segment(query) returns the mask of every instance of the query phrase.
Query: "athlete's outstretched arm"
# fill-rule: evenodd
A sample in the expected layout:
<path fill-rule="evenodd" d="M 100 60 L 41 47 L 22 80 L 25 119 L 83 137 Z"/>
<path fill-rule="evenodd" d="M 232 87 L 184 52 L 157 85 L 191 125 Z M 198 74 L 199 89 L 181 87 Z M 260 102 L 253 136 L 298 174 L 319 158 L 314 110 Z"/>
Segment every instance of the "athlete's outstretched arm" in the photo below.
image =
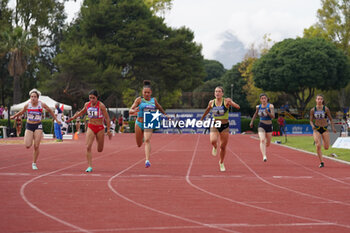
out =
<path fill-rule="evenodd" d="M 155 97 L 154 99 L 156 108 L 160 110 L 160 112 L 164 114 L 166 117 L 170 119 L 162 107 L 158 102 Z"/>
<path fill-rule="evenodd" d="M 211 101 L 209 101 L 208 105 L 206 109 L 206 110 L 202 116 L 200 120 L 203 121 L 203 120 L 208 113 L 209 113 L 211 109 L 213 104 L 212 105 L 213 101 L 212 99 Z"/>
<path fill-rule="evenodd" d="M 28 107 L 28 103 L 27 105 L 26 103 L 22 110 L 17 113 L 14 115 L 10 117 L 10 119 L 14 119 L 18 117 L 19 116 L 20 116 L 26 112 Z"/>
<path fill-rule="evenodd" d="M 333 119 L 331 115 L 331 113 L 328 107 L 325 107 L 326 113 L 328 117 L 328 118 L 330 121 L 332 128 L 332 130 L 335 134 L 336 132 L 336 130 L 334 124 Z"/>
<path fill-rule="evenodd" d="M 138 99 L 137 97 L 129 110 L 129 113 L 132 114 L 139 112 L 139 108 L 138 106 L 140 105 L 141 101 L 141 97 L 138 97 Z"/>
<path fill-rule="evenodd" d="M 69 118 L 66 122 L 68 123 L 73 120 L 82 115 L 87 111 L 87 106 L 89 103 L 90 102 L 86 102 L 84 105 L 83 109 L 73 115 L 73 117 Z"/>
<path fill-rule="evenodd" d="M 315 129 L 315 126 L 313 122 L 314 118 L 314 108 L 311 108 L 310 113 L 310 124 L 312 127 L 312 129 Z"/>
<path fill-rule="evenodd" d="M 109 115 L 105 106 L 101 101 L 100 103 L 100 107 L 106 121 L 107 133 L 107 134 L 109 137 L 110 140 L 112 136 L 112 134 L 110 130 L 110 119 Z"/>
<path fill-rule="evenodd" d="M 253 128 L 253 123 L 258 113 L 259 107 L 260 106 L 256 106 L 256 110 L 252 118 L 250 123 L 250 127 Z"/>
<path fill-rule="evenodd" d="M 45 108 L 50 114 L 58 124 L 61 124 L 61 121 L 56 118 L 56 116 L 52 110 L 44 103 L 42 103 L 43 108 Z"/>
<path fill-rule="evenodd" d="M 233 107 L 237 109 L 240 109 L 240 106 L 236 103 L 230 98 L 226 98 L 226 102 L 228 105 Z"/>

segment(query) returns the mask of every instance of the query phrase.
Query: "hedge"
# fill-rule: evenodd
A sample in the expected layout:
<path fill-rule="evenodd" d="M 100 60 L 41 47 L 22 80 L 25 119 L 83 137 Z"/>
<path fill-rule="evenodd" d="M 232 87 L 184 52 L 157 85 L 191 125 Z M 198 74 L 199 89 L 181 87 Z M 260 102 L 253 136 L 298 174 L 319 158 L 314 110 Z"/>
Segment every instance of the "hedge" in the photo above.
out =
<path fill-rule="evenodd" d="M 43 128 L 44 133 L 49 134 L 54 132 L 53 125 L 53 120 L 49 119 L 42 120 Z M 26 121 L 24 118 L 22 121 L 22 128 L 20 136 L 24 136 L 25 127 L 26 123 Z M 8 120 L 4 119 L 0 119 L 0 125 L 8 127 Z M 13 128 L 14 122 L 14 120 L 10 120 L 11 128 Z M 2 133 L 2 129 L 0 135 L 3 136 Z"/>

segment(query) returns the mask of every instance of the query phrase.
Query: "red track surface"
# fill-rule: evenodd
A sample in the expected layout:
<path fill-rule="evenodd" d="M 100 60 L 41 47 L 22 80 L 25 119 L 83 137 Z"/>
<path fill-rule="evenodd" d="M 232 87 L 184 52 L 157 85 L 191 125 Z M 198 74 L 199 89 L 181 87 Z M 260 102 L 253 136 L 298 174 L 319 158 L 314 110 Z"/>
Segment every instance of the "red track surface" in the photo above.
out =
<path fill-rule="evenodd" d="M 350 232 L 350 166 L 329 160 L 325 161 L 325 168 L 318 168 L 318 159 L 314 156 L 272 144 L 268 151 L 268 163 L 263 163 L 259 148 L 259 142 L 246 135 L 231 135 L 225 161 L 226 173 L 219 172 L 218 157 L 211 156 L 211 148 L 208 135 L 164 135 L 154 134 L 152 140 L 151 168 L 144 169 L 144 150 L 137 147 L 132 133 L 114 136 L 112 141 L 105 140 L 105 147 L 103 153 L 97 153 L 95 144 L 93 152 L 94 173 L 89 174 L 84 173 L 86 166 L 84 139 L 81 135 L 79 140 L 60 143 L 42 144 L 38 165 L 39 171 L 31 171 L 32 149 L 26 150 L 23 145 L 0 144 L 0 232 L 150 232 L 206 233 L 211 232 L 270 232 L 285 232 L 289 233 L 302 232 Z"/>

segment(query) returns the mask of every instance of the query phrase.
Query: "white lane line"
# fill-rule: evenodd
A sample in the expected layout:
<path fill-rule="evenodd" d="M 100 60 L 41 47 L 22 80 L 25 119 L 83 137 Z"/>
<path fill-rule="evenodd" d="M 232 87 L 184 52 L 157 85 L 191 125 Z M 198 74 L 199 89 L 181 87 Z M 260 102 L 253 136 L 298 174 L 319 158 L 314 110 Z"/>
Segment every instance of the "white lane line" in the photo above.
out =
<path fill-rule="evenodd" d="M 349 225 L 345 225 L 328 222 L 321 220 L 301 216 L 287 213 L 271 209 L 269 209 L 251 204 L 245 203 L 247 202 L 237 201 L 214 193 L 213 193 L 202 188 L 192 183 L 190 179 L 190 174 L 193 164 L 194 159 L 196 155 L 196 148 L 195 149 L 193 153 L 192 159 L 187 172 L 186 179 L 187 183 L 193 187 L 207 194 L 223 200 L 229 201 L 229 202 L 248 207 L 260 210 L 266 212 L 273 213 L 279 215 L 291 217 L 295 218 L 314 222 L 324 224 L 331 224 L 344 227 L 346 228 L 350 228 L 350 226 Z M 199 139 L 198 138 L 196 147 L 198 146 Z M 234 154 L 234 152 L 229 148 L 230 152 Z M 237 155 L 236 157 L 240 160 L 241 160 Z M 246 166 L 250 169 L 250 168 L 247 164 Z M 253 170 L 252 172 L 257 175 Z M 241 162 L 244 164 L 243 160 Z"/>
<path fill-rule="evenodd" d="M 114 193 L 121 198 L 135 205 L 143 208 L 157 213 L 166 216 L 178 219 L 186 222 L 193 223 L 206 228 L 209 228 L 221 230 L 226 232 L 237 233 L 241 233 L 236 231 L 235 231 L 224 228 L 210 224 L 203 223 L 201 222 L 177 215 L 173 214 L 153 208 L 143 204 L 135 201 L 125 196 L 120 193 L 113 187 L 112 182 L 115 178 L 119 177 L 122 174 L 131 169 L 140 163 L 144 161 L 144 159 L 143 159 L 126 168 L 110 178 L 108 181 L 108 186 L 113 193 Z M 169 144 L 167 144 L 155 152 L 153 153 L 157 153 L 159 152 L 164 148 Z M 197 141 L 196 148 L 198 147 L 198 143 Z"/>
<path fill-rule="evenodd" d="M 305 169 L 306 170 L 310 171 L 324 177 L 336 182 L 344 184 L 350 186 L 350 183 L 345 182 L 339 179 L 326 175 L 323 173 L 316 171 L 301 164 L 294 161 L 290 160 L 286 158 L 276 154 L 271 154 L 273 155 L 280 158 L 285 160 L 291 163 L 301 167 Z"/>
<path fill-rule="evenodd" d="M 51 219 L 64 225 L 77 230 L 81 232 L 84 232 L 88 233 L 92 231 L 90 231 L 85 229 L 58 218 L 46 212 L 38 207 L 28 200 L 28 199 L 25 194 L 25 188 L 31 183 L 43 177 L 52 175 L 53 174 L 73 167 L 77 166 L 81 164 L 85 164 L 86 162 L 87 161 L 83 161 L 64 168 L 58 169 L 35 177 L 29 180 L 22 185 L 20 190 L 20 194 L 23 200 L 33 209 L 45 216 L 51 218 Z M 122 150 L 112 152 L 98 157 L 94 159 L 94 161 L 120 152 L 123 151 L 133 148 L 132 146 Z"/>
<path fill-rule="evenodd" d="M 311 179 L 314 177 L 310 176 L 272 176 L 273 178 L 278 179 Z"/>
<path fill-rule="evenodd" d="M 203 229 L 207 227 L 195 225 L 190 225 L 188 226 L 171 226 L 149 227 L 141 227 L 121 228 L 99 229 L 92 229 L 91 232 L 114 232 L 137 231 L 146 231 L 155 230 L 159 231 L 163 230 L 164 231 L 170 230 L 193 229 Z M 239 223 L 234 223 L 230 224 L 212 224 L 216 226 L 227 227 L 243 227 L 247 228 L 262 227 L 289 227 L 318 226 L 322 226 L 333 225 L 335 224 L 327 223 L 296 223 L 274 224 L 259 224 Z M 72 230 L 65 230 L 61 231 L 52 231 L 30 232 L 32 233 L 69 233 L 78 232 L 80 231 Z"/>

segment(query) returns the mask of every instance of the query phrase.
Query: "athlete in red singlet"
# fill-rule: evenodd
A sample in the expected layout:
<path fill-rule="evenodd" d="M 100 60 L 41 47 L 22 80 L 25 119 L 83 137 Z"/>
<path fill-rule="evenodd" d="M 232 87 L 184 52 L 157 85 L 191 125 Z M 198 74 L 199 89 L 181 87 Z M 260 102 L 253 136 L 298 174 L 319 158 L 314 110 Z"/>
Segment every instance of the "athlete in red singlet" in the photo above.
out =
<path fill-rule="evenodd" d="M 89 93 L 89 102 L 86 102 L 83 109 L 77 113 L 66 122 L 68 123 L 77 118 L 87 112 L 89 119 L 88 130 L 87 128 L 86 138 L 87 152 L 86 152 L 88 167 L 85 171 L 88 172 L 92 172 L 92 153 L 91 151 L 93 142 L 96 137 L 97 145 L 98 143 L 97 150 L 98 152 L 102 152 L 104 145 L 104 127 L 103 122 L 105 118 L 107 126 L 107 133 L 110 140 L 113 134 L 109 131 L 110 127 L 110 119 L 105 106 L 101 101 L 98 101 L 98 94 L 96 90 L 91 90 Z"/>

